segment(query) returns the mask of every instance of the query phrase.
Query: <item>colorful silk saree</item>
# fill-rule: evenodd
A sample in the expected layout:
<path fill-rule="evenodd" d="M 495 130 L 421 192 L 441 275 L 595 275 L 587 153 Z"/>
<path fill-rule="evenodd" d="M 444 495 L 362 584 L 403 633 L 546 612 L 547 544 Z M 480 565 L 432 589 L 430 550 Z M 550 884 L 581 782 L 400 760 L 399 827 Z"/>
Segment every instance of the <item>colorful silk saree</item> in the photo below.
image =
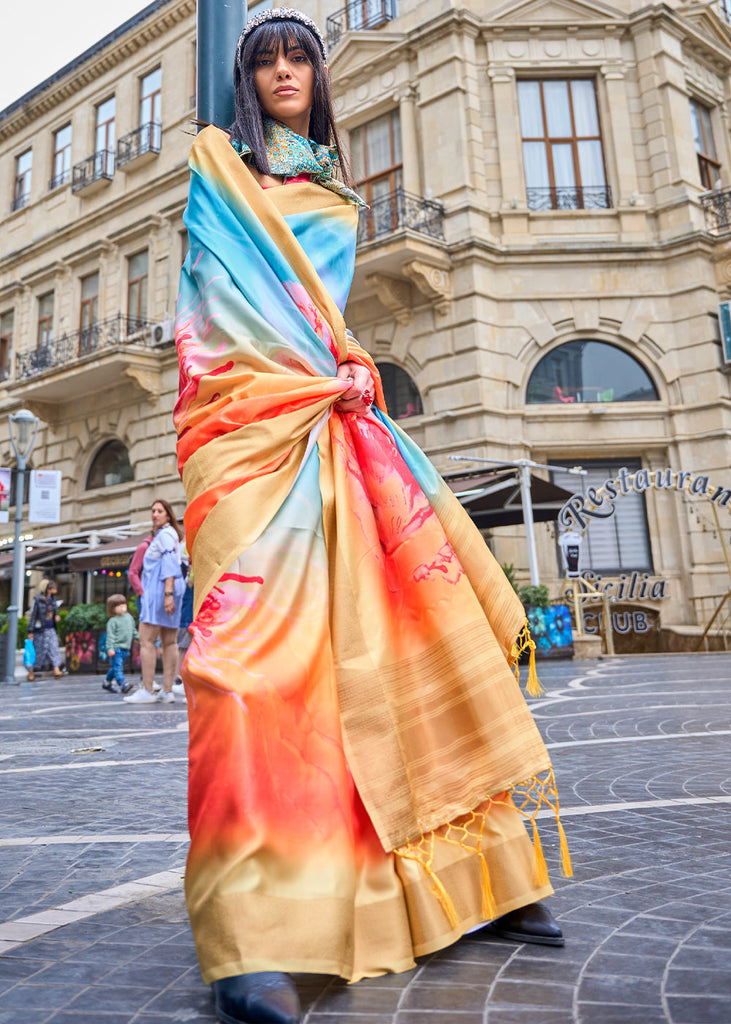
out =
<path fill-rule="evenodd" d="M 190 728 L 188 906 L 204 980 L 263 970 L 336 974 L 350 980 L 413 967 L 415 956 L 444 947 L 471 927 L 551 893 L 534 820 L 540 806 L 558 807 L 549 758 L 512 671 L 524 622 L 523 609 L 472 523 L 424 455 L 386 415 L 376 367 L 347 332 L 342 315 L 354 269 L 358 209 L 350 201 L 309 181 L 263 190 L 221 131 L 211 127 L 202 131 L 192 147 L 190 196 L 185 218 L 191 247 L 182 272 L 176 327 L 181 389 L 175 413 L 180 467 L 188 499 L 185 526 L 195 579 L 196 611 L 185 668 Z M 368 367 L 376 383 L 377 407 L 364 417 L 340 413 L 335 404 L 349 385 L 334 376 L 346 357 Z M 522 820 L 533 825 L 533 846 Z"/>

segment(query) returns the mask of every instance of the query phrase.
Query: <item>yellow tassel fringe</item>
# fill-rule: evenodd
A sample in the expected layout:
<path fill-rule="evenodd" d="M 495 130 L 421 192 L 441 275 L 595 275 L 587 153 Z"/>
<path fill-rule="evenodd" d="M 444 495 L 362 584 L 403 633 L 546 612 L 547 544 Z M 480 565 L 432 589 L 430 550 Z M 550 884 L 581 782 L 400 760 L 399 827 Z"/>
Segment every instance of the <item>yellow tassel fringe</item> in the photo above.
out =
<path fill-rule="evenodd" d="M 527 620 L 512 646 L 510 656 L 517 682 L 520 683 L 519 658 L 524 651 L 529 650 L 529 671 L 526 692 L 530 697 L 538 697 L 543 695 L 544 691 L 537 676 L 535 651 L 537 647 L 530 634 L 529 626 Z"/>
<path fill-rule="evenodd" d="M 531 819 L 533 835 L 534 863 L 533 870 L 533 881 L 536 886 L 540 886 L 547 885 L 550 881 L 546 862 L 535 818 Z"/>
<path fill-rule="evenodd" d="M 557 812 L 556 821 L 559 834 L 562 863 L 562 874 L 568 878 L 573 877 L 573 871 L 570 853 L 567 840 L 562 823 L 559 818 Z"/>
<path fill-rule="evenodd" d="M 509 797 L 489 800 L 480 811 L 471 813 L 434 831 L 429 832 L 395 850 L 396 855 L 419 864 L 429 879 L 431 891 L 441 906 L 452 928 L 458 926 L 458 918 L 453 902 L 434 869 L 435 848 L 438 841 L 458 846 L 467 852 L 477 855 L 480 861 L 482 881 L 482 910 L 485 920 L 493 920 L 498 914 L 488 866 L 482 848 L 487 816 L 493 804 L 506 802 L 506 798 L 531 827 L 534 853 L 533 868 L 533 881 L 536 886 L 549 884 L 549 874 L 536 819 L 539 809 L 550 808 L 554 813 L 560 840 L 562 874 L 566 877 L 573 877 L 571 859 L 565 834 L 559 815 L 558 795 L 552 768 L 514 788 Z"/>

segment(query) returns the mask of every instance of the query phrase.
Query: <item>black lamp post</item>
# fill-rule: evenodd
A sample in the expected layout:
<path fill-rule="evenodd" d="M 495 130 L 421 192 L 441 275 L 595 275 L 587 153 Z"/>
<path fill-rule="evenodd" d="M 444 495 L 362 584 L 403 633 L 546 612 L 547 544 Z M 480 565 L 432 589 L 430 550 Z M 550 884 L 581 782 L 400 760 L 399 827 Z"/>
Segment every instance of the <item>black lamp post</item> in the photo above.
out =
<path fill-rule="evenodd" d="M 246 20 L 247 0 L 197 0 L 197 90 L 196 103 L 197 119 L 227 129 L 233 121 L 234 111 L 233 68 L 236 45 Z"/>
<path fill-rule="evenodd" d="M 20 541 L 25 470 L 34 445 L 40 420 L 27 409 L 21 409 L 17 413 L 8 415 L 10 438 L 16 458 L 16 472 L 15 525 L 11 595 L 8 613 L 5 682 L 11 684 L 15 683 L 15 656 L 19 607 L 17 603 L 22 592 L 20 587 L 21 553 Z"/>

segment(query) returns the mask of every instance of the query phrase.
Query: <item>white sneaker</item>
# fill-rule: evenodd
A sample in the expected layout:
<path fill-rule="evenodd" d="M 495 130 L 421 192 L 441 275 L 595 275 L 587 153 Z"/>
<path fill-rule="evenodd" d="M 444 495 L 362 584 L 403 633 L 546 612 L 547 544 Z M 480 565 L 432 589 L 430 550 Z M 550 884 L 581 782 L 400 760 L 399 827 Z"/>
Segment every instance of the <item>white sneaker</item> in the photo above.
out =
<path fill-rule="evenodd" d="M 122 701 L 135 704 L 149 704 L 159 702 L 160 696 L 150 692 L 142 686 L 129 695 L 124 697 Z"/>
<path fill-rule="evenodd" d="M 185 697 L 185 689 L 184 685 L 181 681 L 180 683 L 174 683 L 172 687 L 172 692 L 176 695 Z"/>
<path fill-rule="evenodd" d="M 162 688 L 161 688 L 160 684 L 155 681 L 153 681 L 152 689 L 153 693 L 160 693 Z"/>
<path fill-rule="evenodd" d="M 160 694 L 156 695 L 156 699 L 164 703 L 175 703 L 175 696 L 172 691 L 168 691 L 162 690 Z"/>

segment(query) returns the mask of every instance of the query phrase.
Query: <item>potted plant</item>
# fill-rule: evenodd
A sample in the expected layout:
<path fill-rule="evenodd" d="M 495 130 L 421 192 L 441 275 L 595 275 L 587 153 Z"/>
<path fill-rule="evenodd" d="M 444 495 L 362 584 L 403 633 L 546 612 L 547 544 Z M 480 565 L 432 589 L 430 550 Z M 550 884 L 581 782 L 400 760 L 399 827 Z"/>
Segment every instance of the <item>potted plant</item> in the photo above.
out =
<path fill-rule="evenodd" d="M 524 607 L 532 638 L 536 646 L 536 657 L 541 658 L 566 658 L 573 657 L 573 641 L 571 625 L 571 614 L 568 605 L 561 603 L 551 603 L 548 587 L 544 585 L 519 585 L 515 579 L 514 565 L 503 565 L 503 569 L 509 581 L 514 588 Z"/>

